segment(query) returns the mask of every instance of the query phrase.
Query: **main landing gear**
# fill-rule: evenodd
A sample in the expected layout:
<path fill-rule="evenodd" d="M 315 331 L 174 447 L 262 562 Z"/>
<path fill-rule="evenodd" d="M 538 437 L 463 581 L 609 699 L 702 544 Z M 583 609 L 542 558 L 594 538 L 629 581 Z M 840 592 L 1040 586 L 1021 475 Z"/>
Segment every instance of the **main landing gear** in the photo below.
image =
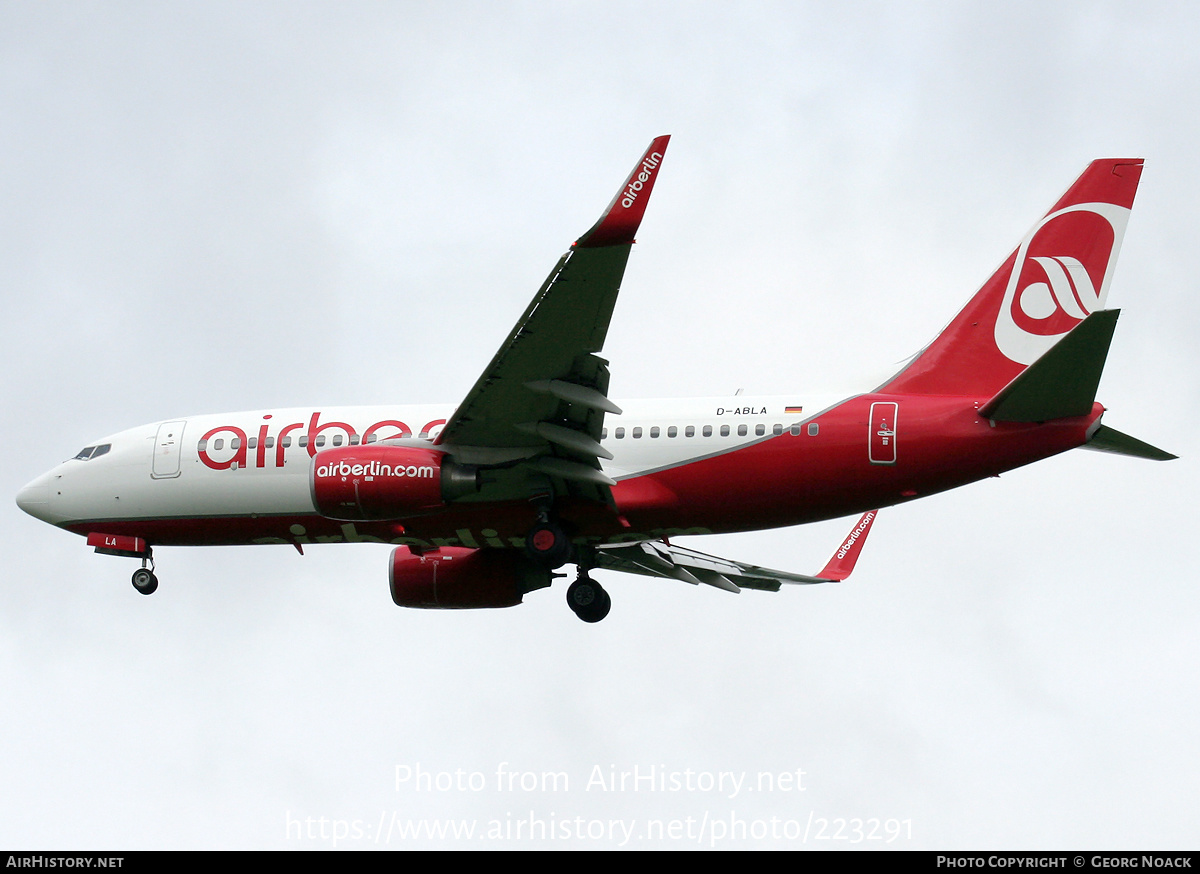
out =
<path fill-rule="evenodd" d="M 611 608 L 611 598 L 603 588 L 588 576 L 586 570 L 581 570 L 579 577 L 567 589 L 567 602 L 572 611 L 584 622 L 595 623 L 605 619 Z"/>
<path fill-rule="evenodd" d="M 572 545 L 564 530 L 555 522 L 543 517 L 530 531 L 526 537 L 526 554 L 541 567 L 551 570 L 559 568 L 569 560 L 571 555 Z"/>
<path fill-rule="evenodd" d="M 551 516 L 548 510 L 543 509 L 539 514 L 538 521 L 526 536 L 525 550 L 528 557 L 541 568 L 552 571 L 572 560 L 573 546 L 565 531 Z M 580 567 L 579 575 L 567 590 L 567 602 L 572 611 L 584 622 L 595 623 L 604 619 L 611 610 L 611 599 L 607 592 L 587 574 L 587 552 L 585 548 L 575 558 Z"/>
<path fill-rule="evenodd" d="M 134 572 L 131 579 L 132 585 L 141 595 L 152 595 L 158 588 L 158 580 L 153 571 L 154 564 L 152 556 L 148 551 L 146 556 L 142 560 L 142 567 Z"/>

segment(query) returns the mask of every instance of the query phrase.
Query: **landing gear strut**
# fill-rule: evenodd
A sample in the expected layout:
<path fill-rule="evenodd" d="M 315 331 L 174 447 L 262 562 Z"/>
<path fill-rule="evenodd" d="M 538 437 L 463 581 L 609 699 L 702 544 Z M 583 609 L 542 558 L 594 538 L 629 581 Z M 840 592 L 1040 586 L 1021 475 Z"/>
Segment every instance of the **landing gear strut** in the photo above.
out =
<path fill-rule="evenodd" d="M 146 556 L 142 560 L 142 567 L 133 573 L 131 581 L 134 588 L 143 595 L 153 594 L 158 589 L 158 580 L 153 571 L 154 565 L 152 555 L 148 551 Z"/>
<path fill-rule="evenodd" d="M 587 575 L 586 571 L 581 571 L 579 577 L 567 589 L 567 603 L 572 610 L 583 622 L 594 623 L 604 620 L 611 608 L 611 598 L 604 589 Z"/>

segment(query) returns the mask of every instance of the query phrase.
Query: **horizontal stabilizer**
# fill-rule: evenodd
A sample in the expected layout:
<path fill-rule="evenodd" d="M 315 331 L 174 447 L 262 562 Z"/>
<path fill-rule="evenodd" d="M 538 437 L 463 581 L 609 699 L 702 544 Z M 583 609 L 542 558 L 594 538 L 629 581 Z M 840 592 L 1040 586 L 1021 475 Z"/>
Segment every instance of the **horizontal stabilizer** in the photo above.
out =
<path fill-rule="evenodd" d="M 1159 461 L 1176 459 L 1177 456 L 1132 437 L 1107 426 L 1100 426 L 1083 448 Z"/>
<path fill-rule="evenodd" d="M 1120 310 L 1105 310 L 1092 313 L 1003 388 L 980 409 L 980 415 L 995 421 L 1040 422 L 1067 417 L 1084 416 L 1091 412 L 1118 316 Z"/>

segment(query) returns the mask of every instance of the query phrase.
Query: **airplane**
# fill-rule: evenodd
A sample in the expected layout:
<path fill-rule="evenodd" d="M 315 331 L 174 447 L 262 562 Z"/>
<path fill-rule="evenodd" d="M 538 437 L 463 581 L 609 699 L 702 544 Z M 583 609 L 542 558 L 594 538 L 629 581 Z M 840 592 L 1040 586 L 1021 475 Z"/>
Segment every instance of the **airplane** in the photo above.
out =
<path fill-rule="evenodd" d="M 392 599 L 398 606 L 449 609 L 507 607 L 550 585 L 563 565 L 576 564 L 579 574 L 566 590 L 569 607 L 584 622 L 599 622 L 609 613 L 612 598 L 591 576 L 593 569 L 619 571 L 739 591 L 845 580 L 853 568 L 879 507 L 897 505 L 989 477 L 1077 447 L 1160 460 L 1176 457 L 1101 423 L 1105 408 L 1094 400 L 1119 311 L 1103 308 L 1143 165 L 1140 159 L 1094 160 L 937 337 L 880 386 L 849 397 L 811 394 L 615 402 L 608 397 L 609 363 L 600 356 L 628 258 L 664 159 L 669 136 L 654 139 L 598 221 L 561 257 L 489 364 L 459 405 L 274 409 L 163 420 L 97 440 L 20 490 L 16 503 L 34 517 L 84 537 L 97 553 L 141 559 L 131 582 L 144 595 L 156 591 L 155 547 L 247 544 L 308 545 L 338 542 L 392 543 L 388 571 Z M 825 568 L 811 577 L 706 555 L 673 542 L 685 536 L 779 528 L 862 513 Z"/>

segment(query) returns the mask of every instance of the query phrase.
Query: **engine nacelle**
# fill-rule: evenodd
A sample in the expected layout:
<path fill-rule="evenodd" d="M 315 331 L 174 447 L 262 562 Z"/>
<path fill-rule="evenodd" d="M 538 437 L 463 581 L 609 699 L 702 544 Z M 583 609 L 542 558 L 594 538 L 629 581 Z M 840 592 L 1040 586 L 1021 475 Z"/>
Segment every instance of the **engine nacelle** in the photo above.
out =
<path fill-rule="evenodd" d="M 456 463 L 444 453 L 432 448 L 385 445 L 359 445 L 322 450 L 314 456 L 310 472 L 310 489 L 314 505 L 318 512 L 329 518 L 350 521 L 382 521 L 426 513 L 444 507 L 447 502 L 478 490 L 477 470 Z"/>
<path fill-rule="evenodd" d="M 389 581 L 392 599 L 398 606 L 435 609 L 458 609 L 507 607 L 519 604 L 526 592 L 551 585 L 550 571 L 538 567 L 519 550 L 484 548 L 443 547 L 416 555 L 403 545 L 393 550 L 389 568 Z"/>

